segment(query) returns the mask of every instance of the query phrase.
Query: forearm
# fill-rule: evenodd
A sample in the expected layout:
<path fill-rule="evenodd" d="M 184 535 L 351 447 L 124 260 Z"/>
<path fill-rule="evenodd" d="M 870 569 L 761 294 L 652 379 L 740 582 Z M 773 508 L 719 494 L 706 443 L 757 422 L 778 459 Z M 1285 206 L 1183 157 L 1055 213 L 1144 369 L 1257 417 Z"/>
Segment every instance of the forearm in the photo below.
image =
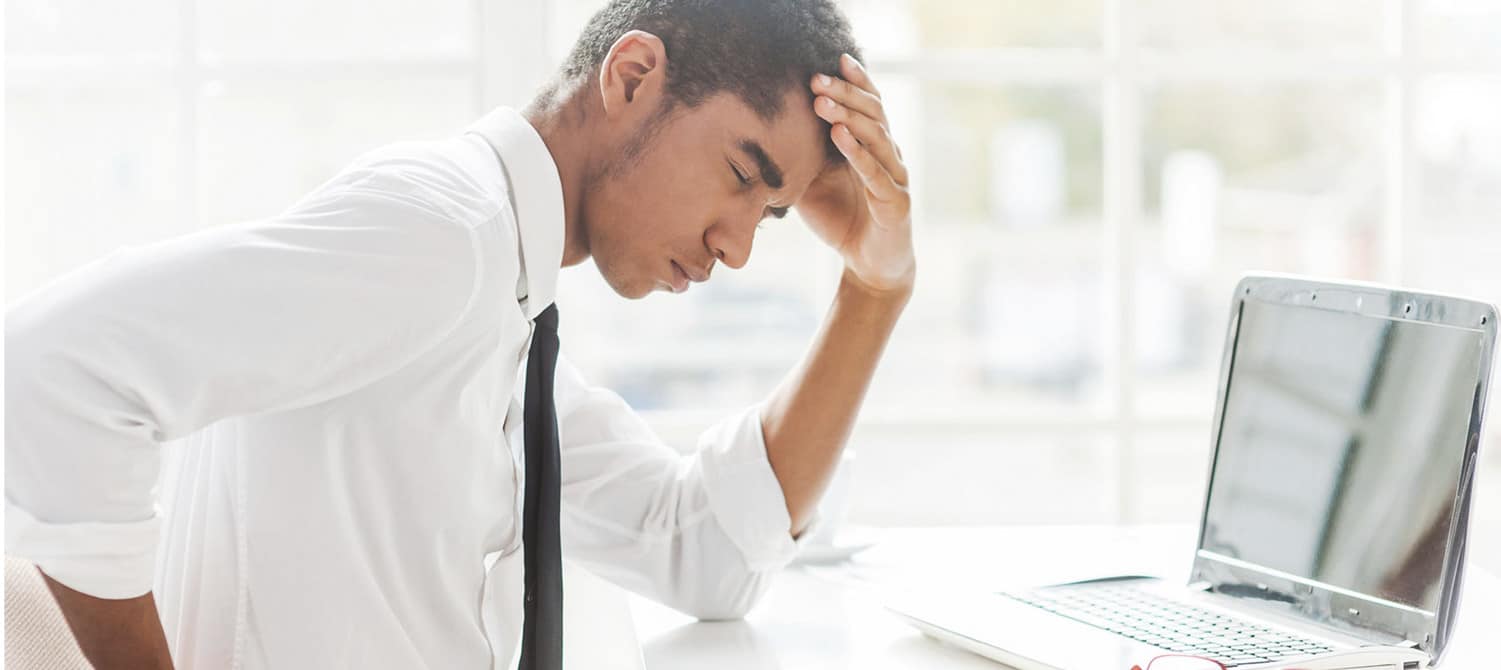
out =
<path fill-rule="evenodd" d="M 81 650 L 92 665 L 99 670 L 115 668 L 148 669 L 173 668 L 171 657 L 152 594 L 117 600 L 96 598 L 69 588 L 43 573 L 43 578 L 57 602 Z"/>
<path fill-rule="evenodd" d="M 911 284 L 897 290 L 875 291 L 865 287 L 847 271 L 841 281 L 832 306 L 806 357 L 769 399 L 761 419 L 769 462 L 782 488 L 795 536 L 804 530 L 840 456 L 884 347 L 911 294 Z"/>

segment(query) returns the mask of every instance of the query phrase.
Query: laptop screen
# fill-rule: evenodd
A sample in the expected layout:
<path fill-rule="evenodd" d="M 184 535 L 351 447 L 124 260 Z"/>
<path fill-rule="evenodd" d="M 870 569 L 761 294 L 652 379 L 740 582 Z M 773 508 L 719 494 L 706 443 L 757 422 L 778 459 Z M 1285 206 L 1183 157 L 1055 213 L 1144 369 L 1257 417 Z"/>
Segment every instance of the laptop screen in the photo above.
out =
<path fill-rule="evenodd" d="M 1447 541 L 1483 353 L 1483 337 L 1476 330 L 1248 300 L 1243 303 L 1224 404 L 1222 425 L 1206 510 L 1202 550 L 1263 566 L 1291 575 L 1432 612 L 1438 607 Z"/>

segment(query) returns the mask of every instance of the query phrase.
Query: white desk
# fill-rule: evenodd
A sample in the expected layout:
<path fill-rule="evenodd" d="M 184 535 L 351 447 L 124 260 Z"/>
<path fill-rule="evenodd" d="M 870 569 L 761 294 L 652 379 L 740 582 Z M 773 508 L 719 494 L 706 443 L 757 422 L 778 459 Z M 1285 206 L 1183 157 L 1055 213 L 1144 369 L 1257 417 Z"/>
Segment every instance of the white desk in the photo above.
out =
<path fill-rule="evenodd" d="M 745 621 L 701 623 L 634 595 L 629 605 L 648 669 L 770 670 L 856 668 L 940 668 L 998 670 L 1003 666 L 926 638 L 882 608 L 880 591 L 870 582 L 909 584 L 938 582 L 965 588 L 1005 588 L 1109 574 L 1152 574 L 1176 580 L 1186 579 L 1195 531 L 1185 527 L 1142 527 L 1037 526 L 979 529 L 906 529 L 881 531 L 881 542 L 842 566 L 790 568 Z M 1480 655 L 1501 627 L 1501 580 L 1470 568 L 1458 626 L 1442 670 L 1480 670 L 1501 667 L 1501 659 Z M 931 566 L 927 575 L 917 574 L 916 566 Z"/>

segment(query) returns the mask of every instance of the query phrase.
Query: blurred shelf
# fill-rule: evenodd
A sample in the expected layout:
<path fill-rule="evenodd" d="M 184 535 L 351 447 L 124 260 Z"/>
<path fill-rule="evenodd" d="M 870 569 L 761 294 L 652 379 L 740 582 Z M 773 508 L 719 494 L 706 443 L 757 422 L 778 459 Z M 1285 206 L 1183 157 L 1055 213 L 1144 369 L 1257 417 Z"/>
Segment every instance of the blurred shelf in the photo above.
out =
<path fill-rule="evenodd" d="M 1024 415 L 1002 413 L 992 408 L 974 407 L 965 409 L 903 408 L 898 412 L 893 408 L 867 403 L 861 410 L 855 431 L 879 431 L 889 435 L 942 438 L 965 434 L 993 435 L 1095 433 L 1114 432 L 1129 428 L 1135 432 L 1152 432 L 1191 436 L 1201 434 L 1207 441 L 1212 417 L 1193 416 L 1138 418 L 1128 422 L 1105 411 L 1082 411 Z M 658 409 L 640 412 L 653 427 L 666 432 L 680 433 L 709 426 L 724 418 L 726 409 Z"/>
<path fill-rule="evenodd" d="M 1232 80 L 1311 81 L 1350 79 L 1380 79 L 1394 73 L 1501 75 L 1501 57 L 1466 59 L 1452 57 L 1404 59 L 1374 51 L 1363 53 L 1305 51 L 1269 48 L 1227 49 L 1172 49 L 1137 47 L 1129 61 L 1107 58 L 1098 52 L 1076 49 L 935 49 L 910 57 L 876 57 L 870 63 L 872 71 L 882 76 L 905 76 L 934 81 L 983 82 L 1026 84 L 1094 83 L 1109 77 L 1126 76 L 1145 81 L 1194 81 L 1221 82 Z"/>
<path fill-rule="evenodd" d="M 1104 254 L 1105 233 L 1098 219 L 1080 219 L 1061 224 L 1029 226 L 1008 226 L 989 219 L 932 216 L 924 218 L 919 212 L 915 231 L 919 252 L 923 253 L 935 248 L 941 250 L 941 257 L 950 258 L 956 253 L 972 258 L 983 258 L 998 262 L 1013 262 L 1022 266 L 1033 264 L 1050 265 L 1058 261 L 1095 262 Z"/>
<path fill-rule="evenodd" d="M 880 76 L 907 76 L 936 81 L 997 81 L 1011 83 L 1037 83 L 1082 82 L 1097 80 L 1107 69 L 1107 61 L 1096 51 L 1077 49 L 1000 48 L 996 49 L 934 49 L 909 57 L 875 56 L 869 64 L 870 70 Z"/>
<path fill-rule="evenodd" d="M 481 66 L 476 55 L 432 54 L 397 58 L 344 58 L 328 57 L 296 58 L 269 56 L 263 59 L 222 59 L 206 54 L 196 63 L 183 63 L 174 58 L 154 57 L 114 58 L 94 55 L 70 58 L 8 56 L 5 68 L 8 88 L 41 89 L 110 87 L 153 82 L 166 84 L 188 79 L 203 81 L 222 79 L 234 80 L 297 81 L 350 78 L 380 80 L 394 77 L 469 76 L 477 72 Z"/>

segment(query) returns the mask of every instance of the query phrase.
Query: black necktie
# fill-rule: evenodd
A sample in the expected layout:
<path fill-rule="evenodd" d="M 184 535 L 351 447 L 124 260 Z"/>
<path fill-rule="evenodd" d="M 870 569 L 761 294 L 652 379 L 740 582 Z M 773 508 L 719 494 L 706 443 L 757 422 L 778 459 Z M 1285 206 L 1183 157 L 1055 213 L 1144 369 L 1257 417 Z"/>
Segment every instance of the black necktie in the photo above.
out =
<path fill-rule="evenodd" d="M 550 305 L 536 317 L 526 373 L 524 420 L 525 460 L 523 534 L 525 580 L 524 595 L 524 619 L 519 670 L 560 670 L 562 666 L 563 593 L 559 520 L 560 476 L 559 438 L 554 400 L 554 375 L 559 348 L 556 305 Z"/>

